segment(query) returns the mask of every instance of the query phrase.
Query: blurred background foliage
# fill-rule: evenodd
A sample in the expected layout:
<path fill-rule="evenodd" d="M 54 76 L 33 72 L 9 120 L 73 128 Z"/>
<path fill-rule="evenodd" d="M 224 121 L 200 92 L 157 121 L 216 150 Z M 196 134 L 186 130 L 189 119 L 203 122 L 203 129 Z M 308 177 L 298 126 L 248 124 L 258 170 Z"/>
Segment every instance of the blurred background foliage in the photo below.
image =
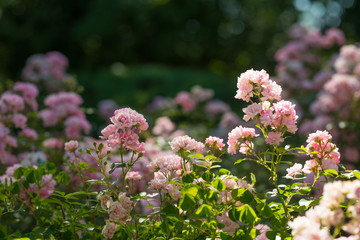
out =
<path fill-rule="evenodd" d="M 325 0 L 321 1 L 299 0 L 290 1 L 268 0 L 92 0 L 85 1 L 63 0 L 0 0 L 0 73 L 1 79 L 19 80 L 21 76 L 21 70 L 30 55 L 55 50 L 60 51 L 69 58 L 70 70 L 85 87 L 84 97 L 86 105 L 94 107 L 99 100 L 105 98 L 113 98 L 120 105 L 131 105 L 135 108 L 145 107 L 155 95 L 174 96 L 179 90 L 189 90 L 191 86 L 197 84 L 215 89 L 216 96 L 231 104 L 236 90 L 236 76 L 250 68 L 267 70 L 270 74 L 274 74 L 274 52 L 287 42 L 286 32 L 292 24 L 299 21 L 323 29 L 333 26 L 342 28 L 350 41 L 354 42 L 360 35 L 359 1 L 349 0 Z"/>

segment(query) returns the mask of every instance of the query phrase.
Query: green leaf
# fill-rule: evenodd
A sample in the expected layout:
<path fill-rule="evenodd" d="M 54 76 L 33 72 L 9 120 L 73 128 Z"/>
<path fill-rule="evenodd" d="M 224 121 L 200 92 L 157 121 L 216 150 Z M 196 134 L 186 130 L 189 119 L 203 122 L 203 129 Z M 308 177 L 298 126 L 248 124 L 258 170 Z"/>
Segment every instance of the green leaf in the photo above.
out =
<path fill-rule="evenodd" d="M 357 170 L 347 170 L 345 171 L 351 173 L 358 179 L 360 179 L 360 172 Z"/>
<path fill-rule="evenodd" d="M 19 194 L 21 190 L 21 184 L 19 182 L 15 182 L 10 186 L 12 186 L 11 193 L 15 194 Z"/>
<path fill-rule="evenodd" d="M 182 210 L 186 211 L 190 209 L 195 206 L 196 203 L 195 198 L 188 194 L 184 194 L 181 198 L 180 202 L 180 206 Z"/>
<path fill-rule="evenodd" d="M 254 186 L 256 182 L 256 178 L 254 174 L 251 172 L 251 176 L 250 174 L 251 180 L 251 186 L 253 187 Z"/>
<path fill-rule="evenodd" d="M 215 174 L 209 171 L 205 171 L 202 175 L 202 177 L 204 180 L 209 182 L 214 178 Z"/>
<path fill-rule="evenodd" d="M 250 204 L 254 201 L 254 197 L 253 196 L 249 190 L 245 188 L 238 188 L 240 189 L 236 189 L 232 190 L 231 195 L 234 200 L 241 201 L 243 203 Z"/>
<path fill-rule="evenodd" d="M 338 172 L 336 170 L 332 169 L 327 169 L 323 171 L 322 174 L 323 175 L 338 176 Z M 360 174 L 359 175 L 360 177 Z"/>
<path fill-rule="evenodd" d="M 193 182 L 195 178 L 195 174 L 194 173 L 190 173 L 185 175 L 182 177 L 182 182 L 185 183 L 191 183 Z"/>
<path fill-rule="evenodd" d="M 192 158 L 203 159 L 204 158 L 202 154 L 193 154 L 188 156 L 190 157 L 188 158 Z"/>
<path fill-rule="evenodd" d="M 231 172 L 229 170 L 222 168 L 220 170 L 219 168 L 218 174 L 219 176 L 224 175 L 231 175 Z"/>
<path fill-rule="evenodd" d="M 216 179 L 212 181 L 212 186 L 216 189 L 220 191 L 224 191 L 226 189 L 226 185 L 224 183 L 221 179 Z"/>
<path fill-rule="evenodd" d="M 34 169 L 30 170 L 26 175 L 26 179 L 28 183 L 35 183 L 36 179 L 36 174 L 35 176 L 36 170 Z"/>
<path fill-rule="evenodd" d="M 13 175 L 15 179 L 19 179 L 24 175 L 24 171 L 25 167 L 19 167 L 14 173 L 14 175 Z"/>
<path fill-rule="evenodd" d="M 100 153 L 101 152 L 103 148 L 104 144 L 103 146 L 103 143 L 101 143 L 98 145 L 98 149 Z"/>
<path fill-rule="evenodd" d="M 206 204 L 202 204 L 197 210 L 196 213 L 199 217 L 203 218 L 212 216 L 212 208 L 211 206 Z"/>
<path fill-rule="evenodd" d="M 233 221 L 237 221 L 244 222 L 249 224 L 254 225 L 260 220 L 257 216 L 255 212 L 251 207 L 250 205 L 246 204 L 242 205 L 244 206 L 232 208 L 229 212 L 229 216 Z"/>
<path fill-rule="evenodd" d="M 162 210 L 161 213 L 166 215 L 167 216 L 178 216 L 179 214 L 179 209 L 171 204 L 170 204 L 167 202 L 165 206 Z"/>

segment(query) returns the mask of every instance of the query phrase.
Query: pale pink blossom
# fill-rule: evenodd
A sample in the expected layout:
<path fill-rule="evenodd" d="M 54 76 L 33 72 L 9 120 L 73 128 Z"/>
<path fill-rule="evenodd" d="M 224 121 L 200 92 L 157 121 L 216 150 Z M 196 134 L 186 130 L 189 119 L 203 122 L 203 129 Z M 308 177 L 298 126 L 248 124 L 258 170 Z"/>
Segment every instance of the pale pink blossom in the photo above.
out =
<path fill-rule="evenodd" d="M 256 78 L 256 71 L 252 70 L 247 70 L 246 72 L 241 74 L 238 78 L 237 87 L 238 88 L 235 98 L 245 100 L 243 101 L 249 102 L 250 98 L 253 97 L 253 93 L 252 92 L 253 90 L 252 79 L 255 80 Z"/>
<path fill-rule="evenodd" d="M 105 138 L 107 138 L 111 135 L 115 133 L 118 133 L 116 132 L 120 129 L 118 127 L 113 124 L 110 124 L 102 130 L 101 133 Z"/>
<path fill-rule="evenodd" d="M 280 128 L 285 127 L 287 131 L 291 133 L 295 133 L 297 129 L 297 120 L 298 116 L 296 114 L 295 107 L 296 106 L 289 101 L 287 101 L 281 100 L 273 105 L 274 115 L 274 119 L 271 125 L 275 128 Z"/>
<path fill-rule="evenodd" d="M 253 227 L 261 232 L 260 233 L 258 236 L 256 236 L 254 240 L 268 240 L 268 239 L 266 235 L 267 232 L 271 230 L 271 228 L 267 225 L 259 224 Z"/>
<path fill-rule="evenodd" d="M 262 111 L 262 107 L 261 103 L 253 103 L 247 107 L 242 109 L 245 114 L 243 118 L 245 121 L 249 121 L 249 120 L 254 118 L 258 114 Z"/>
<path fill-rule="evenodd" d="M 228 134 L 228 153 L 234 154 L 236 153 L 236 149 L 240 147 L 240 152 L 245 153 L 243 152 L 247 153 L 252 145 L 250 141 L 253 137 L 257 137 L 258 135 L 259 134 L 255 134 L 255 129 L 251 128 L 241 127 L 243 126 L 239 126 L 235 128 Z"/>
<path fill-rule="evenodd" d="M 222 114 L 228 112 L 230 109 L 229 105 L 222 101 L 217 99 L 213 100 L 212 100 L 206 103 L 205 108 L 205 112 L 208 114 L 213 116 L 216 115 Z"/>
<path fill-rule="evenodd" d="M 113 238 L 114 235 L 116 231 L 118 226 L 117 224 L 112 222 L 108 220 L 106 220 L 106 224 L 103 229 L 102 231 L 102 235 L 107 239 L 109 239 Z"/>
<path fill-rule="evenodd" d="M 306 161 L 302 171 L 307 174 L 310 174 L 311 172 L 315 172 L 319 170 L 321 170 L 321 168 L 317 162 L 315 161 L 317 160 L 311 159 Z"/>
<path fill-rule="evenodd" d="M 19 134 L 19 136 L 23 136 L 29 139 L 36 140 L 38 139 L 38 136 L 35 130 L 30 128 L 24 128 Z"/>
<path fill-rule="evenodd" d="M 56 138 L 49 138 L 45 140 L 42 143 L 42 145 L 46 148 L 51 148 L 62 149 L 63 145 L 63 142 L 60 140 Z"/>
<path fill-rule="evenodd" d="M 202 102 L 211 99 L 214 95 L 214 91 L 211 89 L 207 89 L 200 87 L 202 86 L 196 85 L 192 87 L 190 91 L 193 99 L 194 99 L 195 102 Z"/>
<path fill-rule="evenodd" d="M 71 116 L 66 119 L 64 123 L 65 125 L 65 134 L 67 138 L 72 139 L 76 139 L 80 138 L 82 133 L 88 134 L 89 133 L 91 129 L 91 125 L 90 124 L 86 119 L 87 118 L 76 116 Z"/>
<path fill-rule="evenodd" d="M 51 126 L 55 126 L 59 121 L 59 119 L 55 111 L 48 109 L 44 109 L 39 112 L 39 115 L 42 120 L 45 127 Z"/>
<path fill-rule="evenodd" d="M 31 83 L 17 82 L 16 83 L 13 89 L 14 89 L 14 91 L 20 92 L 26 104 L 28 104 L 32 109 L 33 110 L 37 110 L 38 106 L 36 99 L 36 96 L 37 98 L 39 92 L 37 88 L 34 84 Z"/>
<path fill-rule="evenodd" d="M 108 210 L 113 202 L 113 201 L 110 195 L 106 194 L 103 195 L 98 197 L 99 201 L 100 201 L 100 205 L 103 210 Z"/>
<path fill-rule="evenodd" d="M 205 143 L 209 145 L 211 147 L 215 144 L 215 146 L 214 147 L 220 150 L 222 150 L 225 145 L 223 142 L 223 139 L 217 137 L 211 136 L 209 136 L 205 141 Z M 216 142 L 216 144 L 214 143 Z"/>
<path fill-rule="evenodd" d="M 160 172 L 156 172 L 154 173 L 154 177 L 149 183 L 149 188 L 160 191 L 159 190 L 163 189 L 167 181 L 166 182 L 166 177 Z"/>
<path fill-rule="evenodd" d="M 121 108 L 123 109 L 119 109 L 114 112 L 114 116 L 110 118 L 111 122 L 120 129 L 125 130 L 135 128 L 140 132 L 146 130 L 148 127 L 146 120 L 143 115 L 135 111 L 130 108 Z"/>
<path fill-rule="evenodd" d="M 116 201 L 111 203 L 109 209 L 108 208 L 109 216 L 109 220 L 119 223 L 122 225 L 125 225 L 127 221 L 130 221 L 131 219 L 130 212 L 131 208 L 130 210 L 125 208 L 120 202 Z"/>
<path fill-rule="evenodd" d="M 269 100 L 281 100 L 281 94 L 282 90 L 281 86 L 276 83 L 276 82 L 269 80 L 265 85 L 264 83 L 264 88 L 262 92 L 262 95 L 261 99 L 262 101 Z"/>
<path fill-rule="evenodd" d="M 269 132 L 268 135 L 269 136 L 265 139 L 266 143 L 270 144 L 271 145 L 278 145 L 285 140 L 281 136 L 281 132 Z"/>
<path fill-rule="evenodd" d="M 153 127 L 152 133 L 156 135 L 160 135 L 167 134 L 174 130 L 175 129 L 175 125 L 170 119 L 170 118 L 163 116 L 165 117 L 161 117 L 157 119 L 156 118 L 154 129 Z"/>
<path fill-rule="evenodd" d="M 52 195 L 53 192 L 57 183 L 53 178 L 52 174 L 48 174 L 43 176 L 40 182 L 40 193 L 39 197 L 42 198 L 47 198 Z M 27 190 L 31 193 L 33 193 L 37 194 L 38 192 L 38 186 L 35 184 L 30 184 L 30 188 Z"/>
<path fill-rule="evenodd" d="M 24 128 L 26 124 L 27 120 L 27 117 L 26 116 L 22 114 L 17 113 L 13 115 L 13 122 L 16 128 Z"/>
<path fill-rule="evenodd" d="M 49 72 L 49 63 L 46 59 L 43 54 L 35 54 L 30 57 L 26 60 L 26 64 L 23 70 L 22 71 L 22 77 L 25 81 L 38 82 L 43 79 L 44 79 L 48 76 Z"/>
<path fill-rule="evenodd" d="M 143 178 L 142 177 L 139 172 L 135 171 L 129 171 L 126 175 L 125 179 L 128 179 L 130 181 L 139 181 Z"/>
<path fill-rule="evenodd" d="M 168 172 L 174 171 L 181 170 L 182 158 L 174 154 L 166 154 L 168 155 L 163 155 L 158 157 L 149 163 L 147 166 L 149 168 L 154 172 L 158 171 L 165 172 L 167 171 Z"/>
<path fill-rule="evenodd" d="M 239 225 L 231 220 L 228 215 L 228 212 L 224 212 L 216 217 L 217 222 L 223 224 L 224 226 L 224 228 L 220 229 L 220 231 L 225 232 L 226 232 L 230 235 L 233 235 L 238 227 L 239 227 Z"/>
<path fill-rule="evenodd" d="M 302 171 L 302 165 L 298 163 L 296 163 L 291 167 L 286 169 L 287 173 L 286 177 L 287 176 L 289 177 L 296 176 L 297 173 L 301 173 Z"/>
<path fill-rule="evenodd" d="M 66 152 L 74 152 L 78 149 L 79 145 L 79 142 L 75 140 L 71 140 L 71 141 L 65 143 L 65 147 L 64 148 Z"/>
<path fill-rule="evenodd" d="M 196 105 L 195 101 L 191 98 L 190 93 L 189 93 L 185 91 L 182 91 L 178 93 L 174 100 L 174 103 L 180 105 L 181 105 L 183 111 L 186 112 L 190 112 L 194 110 L 196 106 Z"/>
<path fill-rule="evenodd" d="M 2 94 L 0 98 L 0 111 L 3 113 L 9 113 L 13 112 L 20 111 L 24 110 L 25 107 L 23 98 L 16 94 L 10 93 L 11 92 L 6 92 Z"/>
<path fill-rule="evenodd" d="M 103 99 L 105 100 L 101 100 L 97 105 L 98 113 L 101 118 L 107 120 L 109 120 L 110 117 L 113 116 L 114 111 L 119 108 L 118 107 L 118 106 L 115 101 L 114 101 L 110 99 Z"/>
<path fill-rule="evenodd" d="M 202 152 L 204 149 L 204 144 L 200 142 L 198 142 L 190 137 L 186 135 L 184 136 L 180 136 L 175 138 L 170 142 L 169 142 L 171 149 L 175 152 L 177 152 L 181 150 L 192 152 Z"/>

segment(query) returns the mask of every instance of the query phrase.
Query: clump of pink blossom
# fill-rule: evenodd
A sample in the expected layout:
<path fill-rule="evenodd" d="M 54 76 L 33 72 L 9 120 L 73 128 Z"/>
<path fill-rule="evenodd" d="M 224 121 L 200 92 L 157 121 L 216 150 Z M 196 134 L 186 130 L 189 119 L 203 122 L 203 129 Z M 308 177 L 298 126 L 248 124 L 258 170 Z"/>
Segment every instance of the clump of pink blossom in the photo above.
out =
<path fill-rule="evenodd" d="M 124 109 L 119 109 L 114 112 L 114 116 L 110 117 L 112 124 L 110 124 L 101 131 L 103 137 L 107 142 L 110 147 L 118 147 L 127 149 L 131 151 L 142 153 L 144 152 L 144 144 L 139 142 L 139 138 L 138 133 L 147 129 L 148 125 L 144 116 L 129 108 L 122 108 Z"/>
<path fill-rule="evenodd" d="M 337 170 L 338 168 L 337 166 L 340 162 L 340 154 L 335 144 L 331 143 L 332 136 L 326 131 L 319 131 L 319 130 L 314 133 L 310 134 L 307 140 L 307 144 L 306 149 L 307 149 L 307 153 L 312 159 L 307 161 L 304 167 L 303 172 L 308 174 L 312 172 L 315 172 L 321 169 L 333 169 Z"/>
<path fill-rule="evenodd" d="M 166 136 L 175 129 L 175 125 L 168 117 L 164 116 L 162 117 L 158 117 L 160 118 L 156 119 L 154 128 L 152 129 L 152 133 L 155 135 L 161 135 Z"/>
<path fill-rule="evenodd" d="M 225 146 L 224 142 L 223 144 L 223 139 L 216 137 L 212 136 L 208 136 L 210 137 L 206 138 L 205 143 L 208 144 L 209 147 L 213 147 L 217 149 L 222 150 Z"/>
<path fill-rule="evenodd" d="M 238 126 L 231 131 L 228 136 L 228 143 L 227 141 L 228 147 L 228 153 L 233 154 L 235 154 L 237 149 L 239 149 L 240 153 L 245 154 L 249 154 L 253 147 L 252 138 L 259 136 L 259 135 L 255 133 L 255 129 L 253 128 L 248 128 L 240 126 Z"/>
<path fill-rule="evenodd" d="M 199 142 L 198 142 L 192 138 L 186 135 L 184 136 L 175 137 L 171 142 L 169 142 L 171 149 L 175 152 L 183 151 L 194 152 L 201 152 L 203 151 L 205 146 L 203 143 Z"/>
<path fill-rule="evenodd" d="M 174 99 L 174 103 L 180 105 L 182 108 L 183 112 L 190 112 L 195 109 L 196 105 L 196 103 L 191 97 L 190 93 L 189 93 L 185 91 L 180 91 Z"/>
<path fill-rule="evenodd" d="M 359 225 L 360 223 L 358 216 L 360 211 L 358 211 L 359 207 L 358 201 L 360 198 L 360 183 L 359 179 L 354 181 L 343 181 L 345 182 L 338 181 L 325 184 L 324 189 L 323 196 L 320 201 L 319 205 L 307 211 L 304 216 L 299 216 L 289 223 L 289 225 L 292 229 L 292 235 L 294 235 L 294 239 L 334 239 L 333 237 L 340 237 L 335 239 L 358 239 L 354 237 L 360 233 Z M 331 238 L 329 231 L 332 228 L 336 228 L 341 229 L 343 233 L 345 232 L 348 237 L 341 237 L 339 236 L 340 232 L 335 233 Z"/>
<path fill-rule="evenodd" d="M 64 148 L 66 152 L 74 152 L 78 149 L 79 145 L 79 142 L 75 140 L 71 140 L 71 141 L 65 143 L 65 147 Z"/>

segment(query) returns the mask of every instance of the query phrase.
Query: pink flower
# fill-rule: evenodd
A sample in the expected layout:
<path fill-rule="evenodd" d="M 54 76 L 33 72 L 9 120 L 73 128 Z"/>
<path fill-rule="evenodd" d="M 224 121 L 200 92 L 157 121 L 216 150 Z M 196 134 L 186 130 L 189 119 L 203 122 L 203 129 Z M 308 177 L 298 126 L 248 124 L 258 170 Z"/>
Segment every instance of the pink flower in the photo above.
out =
<path fill-rule="evenodd" d="M 101 133 L 105 138 L 107 138 L 111 135 L 117 132 L 118 131 L 118 127 L 112 124 L 110 124 L 102 130 Z"/>
<path fill-rule="evenodd" d="M 81 137 L 81 133 L 83 132 L 87 134 L 88 133 L 89 133 L 91 129 L 91 125 L 90 124 L 86 119 L 85 117 L 73 116 L 71 116 L 66 119 L 64 123 L 65 125 L 65 133 L 67 138 L 72 139 L 76 139 Z"/>
<path fill-rule="evenodd" d="M 60 80 L 64 78 L 66 69 L 68 66 L 68 60 L 64 55 L 59 52 L 55 51 L 52 51 L 45 54 L 46 61 L 47 60 L 49 63 L 49 70 L 53 78 Z"/>
<path fill-rule="evenodd" d="M 258 136 L 258 134 L 255 134 L 255 129 L 251 128 L 247 128 L 241 126 L 234 128 L 228 135 L 228 153 L 234 154 L 236 153 L 236 149 L 240 147 L 240 152 L 245 153 L 249 152 L 248 151 L 252 146 L 251 142 L 250 142 L 252 138 Z M 238 140 L 242 141 L 242 143 L 239 143 Z"/>
<path fill-rule="evenodd" d="M 109 99 L 104 99 L 106 100 L 101 100 L 97 105 L 98 113 L 101 118 L 107 120 L 111 117 L 116 109 L 118 109 L 118 105 L 113 100 Z"/>
<path fill-rule="evenodd" d="M 327 30 L 325 35 L 324 44 L 326 47 L 330 47 L 334 45 L 339 45 L 339 46 L 343 45 L 346 41 L 344 34 L 342 31 L 336 28 L 331 28 Z"/>
<path fill-rule="evenodd" d="M 142 114 L 140 114 L 133 110 L 129 108 L 124 108 L 122 109 L 117 110 L 114 112 L 114 116 L 110 118 L 111 121 L 114 125 L 123 130 L 135 128 L 140 132 L 146 130 L 148 127 L 148 125 L 145 118 L 144 118 Z"/>
<path fill-rule="evenodd" d="M 247 102 L 249 102 L 250 98 L 253 97 L 253 93 L 252 92 L 253 88 L 252 81 L 256 79 L 256 73 L 252 68 L 251 70 L 247 70 L 246 72 L 241 74 L 238 78 L 237 87 L 238 88 L 237 93 L 235 96 L 236 99 L 241 99 Z"/>
<path fill-rule="evenodd" d="M 20 111 L 24 110 L 25 106 L 24 107 L 24 102 L 23 98 L 16 94 L 15 94 L 7 92 L 3 93 L 0 99 L 0 111 L 3 113 Z"/>
<path fill-rule="evenodd" d="M 110 208 L 108 209 L 109 215 L 109 220 L 119 223 L 122 225 L 125 225 L 127 221 L 130 221 L 131 219 L 130 212 L 131 208 L 130 210 L 125 208 L 122 204 L 121 202 L 115 201 L 110 204 Z"/>
<path fill-rule="evenodd" d="M 296 106 L 289 101 L 285 101 L 283 100 L 274 104 L 272 108 L 273 108 L 274 112 L 274 119 L 272 123 L 272 125 L 275 129 L 285 127 L 287 131 L 291 133 L 295 133 L 297 129 L 297 120 L 298 116 L 296 114 L 295 107 Z"/>
<path fill-rule="evenodd" d="M 43 176 L 42 175 L 42 179 L 40 182 L 40 198 L 48 198 L 54 191 L 55 186 L 57 183 L 53 178 L 52 174 L 48 174 Z M 30 184 L 30 187 L 29 192 L 36 193 L 38 193 L 38 186 L 35 184 Z"/>
<path fill-rule="evenodd" d="M 30 105 L 33 110 L 37 110 L 38 105 L 36 101 L 36 97 L 37 97 L 39 92 L 38 91 L 37 87 L 34 84 L 21 82 L 16 82 L 16 83 L 13 89 L 16 91 L 21 92 L 22 96 L 27 104 Z"/>
<path fill-rule="evenodd" d="M 266 143 L 267 143 L 271 145 L 278 145 L 285 140 L 281 136 L 281 132 L 269 132 L 268 137 L 265 139 Z"/>
<path fill-rule="evenodd" d="M 129 212 L 131 211 L 132 206 L 132 202 L 129 197 L 127 197 L 125 192 L 121 192 L 123 193 L 119 193 L 118 198 L 119 204 L 120 202 L 122 206 Z"/>
<path fill-rule="evenodd" d="M 212 100 L 206 103 L 205 108 L 205 112 L 208 114 L 213 116 L 216 115 L 222 114 L 229 111 L 230 109 L 229 105 L 224 102 L 220 100 L 214 99 L 216 100 Z"/>
<path fill-rule="evenodd" d="M 242 109 L 245 114 L 243 118 L 246 121 L 250 121 L 248 120 L 252 119 L 258 114 L 262 111 L 262 107 L 261 103 L 253 103 L 247 107 Z"/>
<path fill-rule="evenodd" d="M 75 152 L 79 146 L 79 142 L 75 140 L 71 140 L 71 141 L 65 143 L 65 147 L 64 148 L 66 152 Z"/>
<path fill-rule="evenodd" d="M 23 70 L 22 71 L 22 76 L 25 81 L 28 81 L 37 82 L 47 77 L 49 73 L 49 64 L 48 62 L 42 54 L 35 54 L 30 57 L 26 60 L 26 64 Z"/>
<path fill-rule="evenodd" d="M 35 130 L 34 129 L 26 128 L 22 130 L 19 134 L 21 136 L 23 136 L 27 138 L 35 140 L 38 139 L 38 136 Z"/>
<path fill-rule="evenodd" d="M 175 128 L 175 124 L 169 119 L 171 118 L 165 117 L 161 117 L 157 119 L 156 119 L 154 128 L 153 128 L 152 132 L 154 135 L 158 135 L 167 134 L 174 130 Z"/>
<path fill-rule="evenodd" d="M 149 188 L 160 191 L 159 190 L 163 189 L 167 181 L 166 182 L 166 177 L 160 172 L 156 172 L 154 173 L 154 177 L 149 183 Z"/>
<path fill-rule="evenodd" d="M 210 136 L 204 141 L 210 146 L 208 147 L 212 147 L 215 144 L 215 146 L 214 147 L 220 150 L 222 150 L 225 145 L 223 142 L 223 139 L 216 137 Z M 216 142 L 216 145 L 215 143 Z"/>
<path fill-rule="evenodd" d="M 211 99 L 214 95 L 214 91 L 211 89 L 207 89 L 200 87 L 202 86 L 196 85 L 192 87 L 190 91 L 193 98 L 195 102 L 202 102 Z"/>
<path fill-rule="evenodd" d="M 56 125 L 57 124 L 59 120 L 57 116 L 56 112 L 49 109 L 45 109 L 41 111 L 40 111 L 39 115 L 42 120 L 45 127 L 52 126 Z"/>
<path fill-rule="evenodd" d="M 54 148 L 61 149 L 63 146 L 63 142 L 60 140 L 56 138 L 51 138 L 44 140 L 42 143 L 42 145 L 46 148 Z"/>
<path fill-rule="evenodd" d="M 102 235 L 107 239 L 109 239 L 113 238 L 114 235 L 116 231 L 118 226 L 114 223 L 108 220 L 106 220 L 106 225 L 104 227 L 102 231 Z"/>
<path fill-rule="evenodd" d="M 151 169 L 154 173 L 156 171 L 167 172 L 176 171 L 181 169 L 182 159 L 178 156 L 174 154 L 170 154 L 161 156 L 158 157 L 147 165 L 147 167 Z"/>
<path fill-rule="evenodd" d="M 301 173 L 302 171 L 302 165 L 298 163 L 296 163 L 291 167 L 286 169 L 287 173 L 287 175 L 285 176 L 290 177 L 295 176 L 297 173 Z"/>
<path fill-rule="evenodd" d="M 321 169 L 317 162 L 315 161 L 317 160 L 311 159 L 306 161 L 302 171 L 307 174 L 309 174 L 313 172 L 315 172 L 319 170 L 321 170 Z"/>
<path fill-rule="evenodd" d="M 271 228 L 269 226 L 261 224 L 259 224 L 253 227 L 261 232 L 260 233 L 254 240 L 268 240 L 267 236 L 266 235 L 267 232 L 271 230 Z"/>
<path fill-rule="evenodd" d="M 169 143 L 173 151 L 177 152 L 181 150 L 192 152 L 202 152 L 204 149 L 204 144 L 200 142 L 198 142 L 190 137 L 186 135 L 184 136 L 180 136 L 175 138 L 170 142 Z"/>
<path fill-rule="evenodd" d="M 276 83 L 276 82 L 270 80 L 263 86 L 264 88 L 262 92 L 262 96 L 261 99 L 262 101 L 269 100 L 281 100 L 281 94 L 282 90 L 281 86 Z"/>
<path fill-rule="evenodd" d="M 222 232 L 226 232 L 230 235 L 233 235 L 238 227 L 239 227 L 239 225 L 231 220 L 228 215 L 228 212 L 224 212 L 216 217 L 217 222 L 223 224 L 224 226 L 225 227 L 221 229 Z"/>
<path fill-rule="evenodd" d="M 126 177 L 125 178 L 131 181 L 139 181 L 143 178 L 142 177 L 139 172 L 135 171 L 129 171 L 126 175 Z"/>
<path fill-rule="evenodd" d="M 16 113 L 16 114 L 13 115 L 13 121 L 16 128 L 24 128 L 26 126 L 27 118 L 25 115 Z"/>
<path fill-rule="evenodd" d="M 101 201 L 100 202 L 101 207 L 103 210 L 107 210 L 111 207 L 110 206 L 113 202 L 113 201 L 110 195 L 106 194 L 103 195 L 97 198 Z"/>
<path fill-rule="evenodd" d="M 183 91 L 178 93 L 174 100 L 174 103 L 177 104 L 181 105 L 183 111 L 186 112 L 190 112 L 195 109 L 196 105 L 195 101 L 191 99 L 190 93 L 186 92 L 187 91 Z"/>

